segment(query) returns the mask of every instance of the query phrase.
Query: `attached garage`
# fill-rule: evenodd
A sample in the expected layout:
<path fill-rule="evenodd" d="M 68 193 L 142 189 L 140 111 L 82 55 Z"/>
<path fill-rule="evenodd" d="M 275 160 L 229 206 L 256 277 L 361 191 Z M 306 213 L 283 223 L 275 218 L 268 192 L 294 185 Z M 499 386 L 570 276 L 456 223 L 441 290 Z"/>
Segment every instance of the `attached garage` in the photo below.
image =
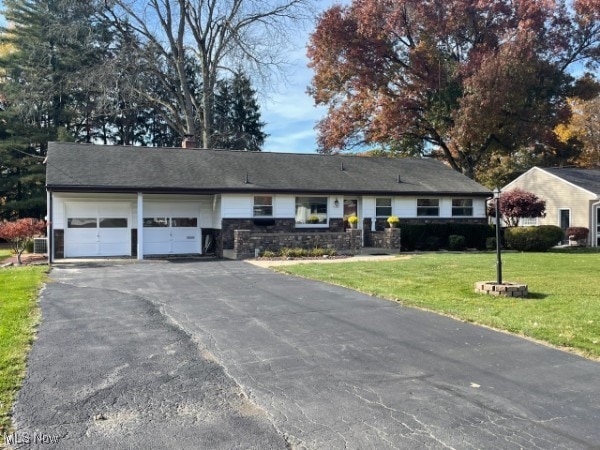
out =
<path fill-rule="evenodd" d="M 201 230 L 199 226 L 199 205 L 195 202 L 149 202 L 144 205 L 143 220 L 143 251 L 145 255 L 193 254 L 201 254 Z"/>
<path fill-rule="evenodd" d="M 127 202 L 87 202 L 76 201 L 65 203 L 66 217 L 64 257 L 126 256 L 131 256 L 131 204 Z"/>

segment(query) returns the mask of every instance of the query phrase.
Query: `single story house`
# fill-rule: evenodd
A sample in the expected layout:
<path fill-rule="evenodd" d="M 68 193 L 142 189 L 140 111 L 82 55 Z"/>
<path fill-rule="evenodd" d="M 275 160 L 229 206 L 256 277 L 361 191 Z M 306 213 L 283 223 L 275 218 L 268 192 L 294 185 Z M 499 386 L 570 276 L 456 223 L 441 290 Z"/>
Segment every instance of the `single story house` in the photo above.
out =
<path fill-rule="evenodd" d="M 521 219 L 520 226 L 551 225 L 556 225 L 565 230 L 569 227 L 584 227 L 590 230 L 588 241 L 589 245 L 600 246 L 600 170 L 573 168 L 547 168 L 533 167 L 504 187 L 501 191 L 508 191 L 518 188 L 535 194 L 540 198 L 546 201 L 546 217 L 537 219 Z"/>
<path fill-rule="evenodd" d="M 253 256 L 260 249 L 288 246 L 323 246 L 358 252 L 362 246 L 389 246 L 394 237 L 390 235 L 386 245 L 376 233 L 385 233 L 386 220 L 389 215 L 398 215 L 401 221 L 486 223 L 486 199 L 492 195 L 490 191 L 472 180 L 435 160 L 308 154 L 294 154 L 177 148 L 154 148 L 63 143 L 50 143 L 46 160 L 50 258 L 97 257 L 120 256 L 142 258 L 152 255 L 203 254 L 210 252 L 222 257 L 239 258 Z M 348 230 L 347 218 L 354 213 L 360 219 L 356 230 Z"/>

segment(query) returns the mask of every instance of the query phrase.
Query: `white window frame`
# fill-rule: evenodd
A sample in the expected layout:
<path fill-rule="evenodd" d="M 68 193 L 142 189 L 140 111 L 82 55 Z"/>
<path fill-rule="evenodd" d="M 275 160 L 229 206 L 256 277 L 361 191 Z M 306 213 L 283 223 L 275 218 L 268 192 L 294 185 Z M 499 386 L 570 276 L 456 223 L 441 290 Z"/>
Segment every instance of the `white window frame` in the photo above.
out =
<path fill-rule="evenodd" d="M 375 200 L 375 206 L 376 218 L 387 218 L 393 215 L 393 199 L 390 197 L 377 197 Z M 380 200 L 389 200 L 390 204 L 389 207 L 390 213 L 388 214 L 382 215 L 377 213 L 378 206 L 377 203 Z M 387 204 L 386 206 L 379 206 L 382 208 L 388 208 Z"/>
<path fill-rule="evenodd" d="M 451 213 L 452 217 L 473 217 L 474 215 L 474 200 L 471 198 L 452 198 L 451 201 Z M 454 201 L 457 200 L 464 201 L 466 200 L 471 202 L 470 208 L 472 213 L 468 214 L 455 214 L 455 208 L 458 209 L 465 209 L 470 207 L 468 206 L 454 206 Z"/>
<path fill-rule="evenodd" d="M 327 196 L 311 195 L 296 195 L 294 205 L 294 210 L 295 228 L 328 228 L 329 226 L 330 215 L 329 208 L 329 199 Z M 302 198 L 320 198 L 325 199 L 326 213 L 326 222 L 324 223 L 310 224 L 312 223 L 298 223 L 296 220 L 298 204 L 298 199 Z"/>
<path fill-rule="evenodd" d="M 534 226 L 538 226 L 539 224 L 539 218 L 537 217 L 532 217 L 534 218 L 528 217 L 521 217 L 519 220 L 519 226 L 526 227 Z"/>
<path fill-rule="evenodd" d="M 417 198 L 416 201 L 416 217 L 421 218 L 434 218 L 440 217 L 440 207 L 441 202 L 439 198 L 423 197 L 425 198 Z M 419 204 L 418 204 L 420 200 L 433 200 L 437 201 L 437 214 L 435 215 L 420 215 L 419 212 Z M 420 207 L 423 208 L 434 208 L 434 206 L 428 206 L 426 207 Z"/>
<path fill-rule="evenodd" d="M 253 197 L 252 216 L 254 218 L 273 218 L 274 216 L 274 196 L 272 195 L 254 195 Z M 266 204 L 259 204 L 258 206 L 264 207 L 266 206 L 270 206 L 271 208 L 271 214 L 269 215 L 257 215 L 256 212 L 256 208 L 257 204 L 256 201 L 257 197 L 268 198 L 272 199 L 271 200 L 271 204 L 270 205 Z"/>

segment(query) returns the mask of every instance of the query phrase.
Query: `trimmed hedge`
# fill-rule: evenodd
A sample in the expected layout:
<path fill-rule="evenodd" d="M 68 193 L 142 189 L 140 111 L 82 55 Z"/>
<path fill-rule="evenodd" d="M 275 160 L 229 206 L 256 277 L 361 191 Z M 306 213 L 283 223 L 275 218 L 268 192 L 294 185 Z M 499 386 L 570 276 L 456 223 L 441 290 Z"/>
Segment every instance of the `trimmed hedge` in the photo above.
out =
<path fill-rule="evenodd" d="M 482 250 L 486 250 L 486 239 L 495 236 L 495 230 L 493 226 L 478 224 L 444 223 L 421 224 L 409 224 L 400 222 L 402 249 L 404 251 L 450 249 L 450 235 L 464 236 L 464 247 L 469 248 L 474 248 Z"/>
<path fill-rule="evenodd" d="M 513 227 L 505 229 L 504 234 L 505 241 L 508 248 L 519 251 L 546 251 L 561 242 L 564 236 L 561 228 L 553 225 L 543 225 L 535 227 Z"/>

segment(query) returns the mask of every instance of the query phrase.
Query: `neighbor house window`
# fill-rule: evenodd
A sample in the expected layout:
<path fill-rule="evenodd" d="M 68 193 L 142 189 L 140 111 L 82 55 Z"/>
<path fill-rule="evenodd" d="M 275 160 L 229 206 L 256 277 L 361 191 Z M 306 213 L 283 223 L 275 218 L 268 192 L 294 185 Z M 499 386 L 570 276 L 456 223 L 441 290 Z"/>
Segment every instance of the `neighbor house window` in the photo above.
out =
<path fill-rule="evenodd" d="M 388 217 L 392 215 L 392 198 L 376 198 L 376 217 Z"/>
<path fill-rule="evenodd" d="M 254 196 L 254 200 L 253 213 L 254 217 L 273 217 L 273 196 Z"/>
<path fill-rule="evenodd" d="M 538 218 L 536 217 L 523 217 L 521 218 L 520 219 L 520 225 L 523 226 L 538 226 Z"/>
<path fill-rule="evenodd" d="M 452 199 L 452 217 L 459 216 L 473 216 L 473 199 Z"/>
<path fill-rule="evenodd" d="M 296 197 L 296 207 L 295 222 L 299 225 L 323 225 L 327 224 L 327 204 L 328 200 L 327 197 Z"/>
<path fill-rule="evenodd" d="M 127 228 L 128 224 L 128 219 L 126 218 L 100 218 L 99 225 L 100 228 Z"/>
<path fill-rule="evenodd" d="M 417 199 L 417 216 L 439 216 L 439 199 Z"/>
<path fill-rule="evenodd" d="M 97 228 L 97 218 L 67 218 L 67 224 L 68 228 Z"/>

